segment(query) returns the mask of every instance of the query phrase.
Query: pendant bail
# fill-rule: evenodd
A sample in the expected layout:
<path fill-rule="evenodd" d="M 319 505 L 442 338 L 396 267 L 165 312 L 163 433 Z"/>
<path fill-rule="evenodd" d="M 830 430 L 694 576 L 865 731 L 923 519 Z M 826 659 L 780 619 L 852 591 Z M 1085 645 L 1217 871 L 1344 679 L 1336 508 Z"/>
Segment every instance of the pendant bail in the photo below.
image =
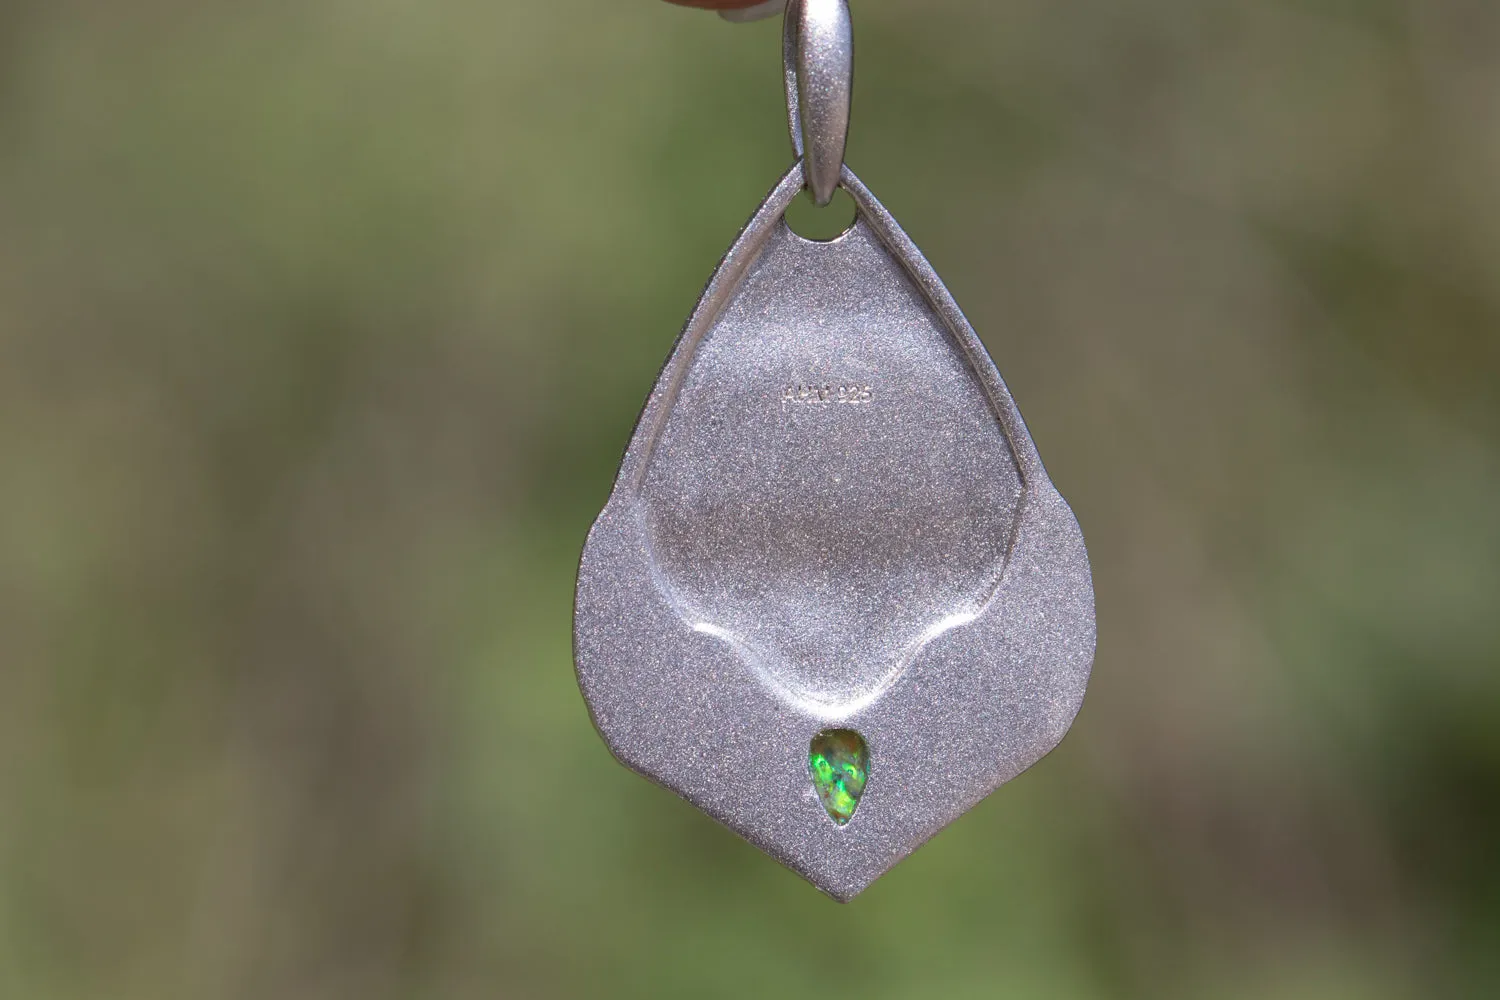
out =
<path fill-rule="evenodd" d="M 840 181 L 848 133 L 852 94 L 853 53 L 852 22 L 847 0 L 788 0 L 784 25 L 783 50 L 789 129 L 795 154 L 802 158 L 806 186 L 819 206 L 828 205 Z"/>

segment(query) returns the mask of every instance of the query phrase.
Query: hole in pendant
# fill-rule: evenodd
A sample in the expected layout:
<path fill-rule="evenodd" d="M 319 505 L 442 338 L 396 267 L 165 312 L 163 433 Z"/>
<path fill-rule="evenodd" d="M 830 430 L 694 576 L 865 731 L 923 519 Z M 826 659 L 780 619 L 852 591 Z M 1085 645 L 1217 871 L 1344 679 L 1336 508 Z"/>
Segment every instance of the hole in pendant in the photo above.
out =
<path fill-rule="evenodd" d="M 841 828 L 852 819 L 862 797 L 868 780 L 869 756 L 866 742 L 856 731 L 845 729 L 825 730 L 813 738 L 810 748 L 809 763 L 814 787 L 823 806 L 832 820 Z"/>
<path fill-rule="evenodd" d="M 815 242 L 832 242 L 850 230 L 856 219 L 857 210 L 852 198 L 843 188 L 838 188 L 828 206 L 818 207 L 809 193 L 799 194 L 785 212 L 785 220 L 793 232 L 805 239 Z"/>

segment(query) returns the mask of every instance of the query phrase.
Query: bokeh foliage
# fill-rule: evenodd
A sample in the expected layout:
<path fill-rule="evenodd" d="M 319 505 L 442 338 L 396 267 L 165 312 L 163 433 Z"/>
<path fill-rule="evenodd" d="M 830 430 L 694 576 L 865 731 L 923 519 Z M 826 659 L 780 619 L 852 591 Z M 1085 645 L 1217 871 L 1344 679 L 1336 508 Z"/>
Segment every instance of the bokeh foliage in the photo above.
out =
<path fill-rule="evenodd" d="M 849 907 L 838 907 L 678 800 L 615 766 L 591 729 L 571 677 L 569 634 L 573 564 L 646 390 L 713 262 L 787 162 L 775 24 L 740 26 L 650 0 L 515 3 L 463 0 L 4 0 L 0 29 L 0 998 L 756 997 L 1371 998 L 1493 996 L 1500 985 L 1500 194 L 1500 7 L 1489 0 L 855 0 L 858 68 L 850 162 L 926 251 L 992 350 L 1091 542 L 1101 645 L 1089 703 L 1065 746 L 940 836 Z"/>

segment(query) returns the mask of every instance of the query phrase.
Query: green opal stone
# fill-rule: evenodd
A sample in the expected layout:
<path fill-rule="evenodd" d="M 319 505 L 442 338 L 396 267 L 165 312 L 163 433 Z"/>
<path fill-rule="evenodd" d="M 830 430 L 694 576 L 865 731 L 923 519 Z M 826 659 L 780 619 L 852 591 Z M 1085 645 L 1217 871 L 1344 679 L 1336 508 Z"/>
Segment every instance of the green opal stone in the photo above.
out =
<path fill-rule="evenodd" d="M 869 760 L 868 749 L 862 737 L 852 730 L 827 730 L 814 737 L 811 744 L 809 761 L 814 787 L 824 807 L 837 825 L 842 826 L 849 822 L 858 806 L 867 782 Z"/>

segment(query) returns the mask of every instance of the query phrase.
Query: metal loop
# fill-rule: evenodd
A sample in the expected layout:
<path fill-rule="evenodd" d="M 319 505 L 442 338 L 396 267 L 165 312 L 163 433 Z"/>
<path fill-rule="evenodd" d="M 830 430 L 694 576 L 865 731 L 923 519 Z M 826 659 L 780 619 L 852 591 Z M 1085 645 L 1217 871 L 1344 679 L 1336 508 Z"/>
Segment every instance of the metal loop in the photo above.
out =
<path fill-rule="evenodd" d="M 784 22 L 783 51 L 789 127 L 794 153 L 803 159 L 805 183 L 817 204 L 827 206 L 839 184 L 847 140 L 852 94 L 853 52 L 852 23 L 847 0 L 788 0 Z"/>

